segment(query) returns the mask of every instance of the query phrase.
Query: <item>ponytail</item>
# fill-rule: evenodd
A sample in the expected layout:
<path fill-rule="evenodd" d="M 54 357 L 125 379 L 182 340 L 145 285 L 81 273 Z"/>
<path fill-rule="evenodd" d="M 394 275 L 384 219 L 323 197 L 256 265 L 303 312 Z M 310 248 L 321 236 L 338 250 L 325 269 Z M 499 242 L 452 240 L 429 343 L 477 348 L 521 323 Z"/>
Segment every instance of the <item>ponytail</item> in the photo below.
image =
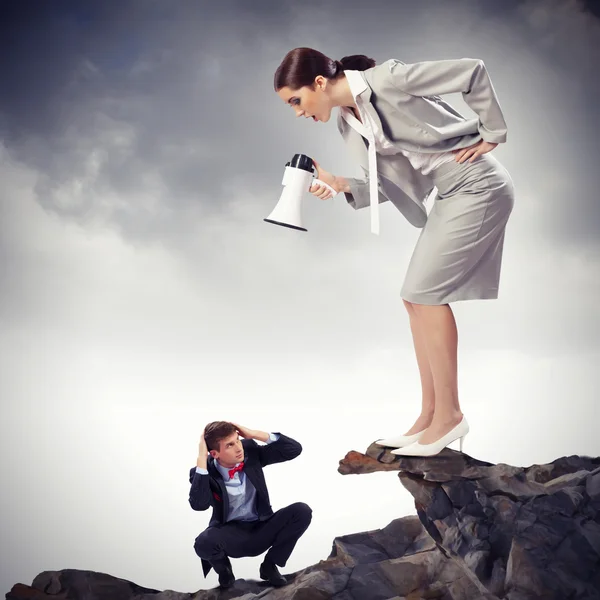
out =
<path fill-rule="evenodd" d="M 336 61 L 337 64 L 338 62 L 343 70 L 352 70 L 363 71 L 373 67 L 376 65 L 376 61 L 374 59 L 370 58 L 365 55 L 350 55 L 342 58 L 341 61 Z"/>
<path fill-rule="evenodd" d="M 375 60 L 364 55 L 351 55 L 338 60 L 331 59 L 319 51 L 309 48 L 297 48 L 289 51 L 275 72 L 274 81 L 275 92 L 286 86 L 295 91 L 305 86 L 312 86 L 316 77 L 321 75 L 329 79 L 336 79 L 342 76 L 344 70 L 358 70 L 363 71 L 376 65 Z"/>

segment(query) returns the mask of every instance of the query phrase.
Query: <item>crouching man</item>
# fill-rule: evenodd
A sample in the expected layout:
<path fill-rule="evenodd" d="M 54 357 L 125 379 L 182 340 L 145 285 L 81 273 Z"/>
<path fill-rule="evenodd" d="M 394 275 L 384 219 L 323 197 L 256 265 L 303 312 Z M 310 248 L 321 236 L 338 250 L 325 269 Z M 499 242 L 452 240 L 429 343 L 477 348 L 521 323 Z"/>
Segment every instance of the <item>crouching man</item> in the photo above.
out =
<path fill-rule="evenodd" d="M 302 447 L 298 442 L 280 433 L 268 433 L 249 429 L 233 423 L 219 421 L 207 424 L 200 440 L 197 464 L 191 469 L 189 478 L 191 485 L 189 500 L 192 510 L 203 511 L 212 506 L 212 514 L 208 528 L 196 538 L 194 547 L 197 554 L 202 560 L 204 577 L 213 569 L 218 573 L 220 588 L 230 588 L 236 580 L 228 557 L 238 558 L 266 553 L 259 572 L 260 578 L 277 587 L 288 583 L 276 567 L 284 567 L 298 540 L 307 529 L 312 519 L 312 509 L 306 504 L 299 501 L 273 513 L 263 471 L 264 466 L 294 459 L 301 453 Z M 286 479 L 286 485 L 297 485 L 297 480 L 290 474 Z M 262 441 L 265 445 L 258 445 L 255 440 Z"/>

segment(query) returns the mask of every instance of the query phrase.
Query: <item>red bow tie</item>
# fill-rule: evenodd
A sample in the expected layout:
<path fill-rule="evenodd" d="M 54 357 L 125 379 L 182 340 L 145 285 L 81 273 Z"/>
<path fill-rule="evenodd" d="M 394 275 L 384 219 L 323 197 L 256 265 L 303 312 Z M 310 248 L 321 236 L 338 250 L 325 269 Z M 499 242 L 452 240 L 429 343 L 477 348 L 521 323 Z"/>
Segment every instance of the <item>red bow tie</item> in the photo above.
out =
<path fill-rule="evenodd" d="M 231 469 L 230 468 L 228 472 L 229 474 L 229 479 L 232 479 L 236 472 L 238 472 L 242 471 L 244 466 L 244 462 L 241 462 L 239 465 Z"/>

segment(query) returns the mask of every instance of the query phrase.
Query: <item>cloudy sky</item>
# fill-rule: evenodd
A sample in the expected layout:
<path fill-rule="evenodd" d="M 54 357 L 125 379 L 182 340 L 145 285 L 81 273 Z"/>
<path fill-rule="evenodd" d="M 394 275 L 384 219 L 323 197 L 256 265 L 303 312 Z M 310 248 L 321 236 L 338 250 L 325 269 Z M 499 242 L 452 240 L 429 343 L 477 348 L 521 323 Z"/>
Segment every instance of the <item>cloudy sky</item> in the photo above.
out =
<path fill-rule="evenodd" d="M 0 530 L 0 593 L 18 581 L 28 583 L 41 571 L 76 567 L 106 572 L 152 588 L 191 591 L 216 585 L 214 573 L 205 581 L 192 543 L 211 515 L 190 510 L 188 471 L 195 463 L 199 432 L 208 421 L 227 418 L 257 429 L 283 432 L 302 442 L 305 452 L 293 462 L 266 470 L 274 509 L 301 500 L 313 506 L 313 522 L 285 569 L 290 572 L 327 557 L 334 536 L 379 527 L 414 510 L 412 499 L 392 473 L 355 477 L 338 475 L 337 462 L 351 449 L 363 451 L 372 440 L 407 430 L 419 412 L 420 392 L 408 323 L 398 292 L 418 233 L 392 206 L 382 205 L 382 235 L 371 235 L 368 211 L 353 211 L 341 196 L 325 204 L 307 195 L 303 205 L 307 234 L 264 223 L 280 194 L 284 164 L 297 152 L 312 155 L 334 174 L 359 173 L 334 126 L 297 120 L 272 90 L 273 73 L 289 48 L 312 45 L 336 59 L 353 52 L 406 61 L 474 57 L 485 60 L 509 126 L 508 142 L 494 151 L 516 181 L 517 197 L 507 234 L 500 300 L 455 305 L 460 331 L 460 382 L 463 409 L 472 427 L 464 451 L 483 460 L 526 466 L 570 454 L 600 455 L 594 419 L 600 359 L 600 241 L 598 76 L 599 22 L 596 5 L 554 0 L 375 1 L 176 2 L 106 0 L 102 2 L 0 2 L 0 476 L 2 483 Z M 261 557 L 233 561 L 237 577 L 256 577 Z M 450 98 L 456 107 L 470 114 L 460 96 Z"/>

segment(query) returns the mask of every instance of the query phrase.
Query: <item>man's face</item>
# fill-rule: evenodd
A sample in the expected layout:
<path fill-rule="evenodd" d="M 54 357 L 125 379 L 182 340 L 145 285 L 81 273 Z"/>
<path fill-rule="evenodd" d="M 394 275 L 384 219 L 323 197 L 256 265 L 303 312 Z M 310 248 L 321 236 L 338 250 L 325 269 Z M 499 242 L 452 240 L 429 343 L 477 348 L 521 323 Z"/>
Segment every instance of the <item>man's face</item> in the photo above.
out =
<path fill-rule="evenodd" d="M 220 449 L 219 451 L 213 450 L 210 452 L 213 457 L 218 460 L 221 465 L 228 468 L 232 468 L 238 463 L 244 461 L 244 452 L 241 440 L 238 433 L 236 432 L 225 438 L 221 439 L 219 443 Z"/>

